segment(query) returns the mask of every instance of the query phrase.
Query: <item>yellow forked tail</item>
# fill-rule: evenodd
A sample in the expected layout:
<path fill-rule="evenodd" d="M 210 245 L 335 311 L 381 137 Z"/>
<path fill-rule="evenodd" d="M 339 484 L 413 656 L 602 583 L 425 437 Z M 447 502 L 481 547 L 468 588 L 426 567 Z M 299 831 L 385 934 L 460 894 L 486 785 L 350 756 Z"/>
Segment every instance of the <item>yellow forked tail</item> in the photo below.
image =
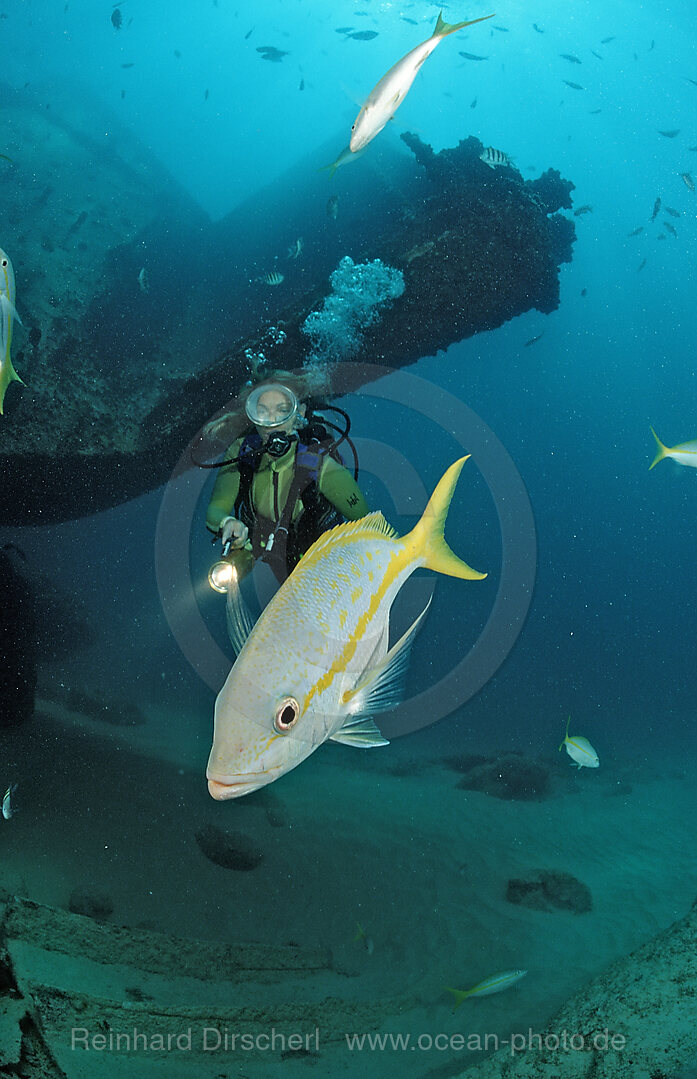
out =
<path fill-rule="evenodd" d="M 473 20 L 465 21 L 455 24 L 448 24 L 442 19 L 442 11 L 438 17 L 437 23 L 432 37 L 444 37 L 460 29 L 494 17 L 495 12 L 488 16 L 478 18 Z"/>
<path fill-rule="evenodd" d="M 486 578 L 487 574 L 476 571 L 455 555 L 444 539 L 444 529 L 448 511 L 459 475 L 469 455 L 459 459 L 448 468 L 436 487 L 420 520 L 415 527 L 402 541 L 411 548 L 414 558 L 433 571 L 454 577 L 472 580 L 480 580 Z"/>
<path fill-rule="evenodd" d="M 22 382 L 22 378 L 15 372 L 9 354 L 5 361 L 0 366 L 0 415 L 3 415 L 3 407 L 5 394 L 10 383 L 16 381 Z"/>
<path fill-rule="evenodd" d="M 466 999 L 471 995 L 471 991 L 467 990 L 460 990 L 449 987 L 444 987 L 444 991 L 452 993 L 455 1001 L 453 1010 L 459 1007 L 463 1002 Z"/>
<path fill-rule="evenodd" d="M 649 467 L 649 471 L 658 463 L 669 455 L 669 449 L 661 441 L 652 426 L 651 431 L 657 444 L 657 453 L 653 461 Z"/>

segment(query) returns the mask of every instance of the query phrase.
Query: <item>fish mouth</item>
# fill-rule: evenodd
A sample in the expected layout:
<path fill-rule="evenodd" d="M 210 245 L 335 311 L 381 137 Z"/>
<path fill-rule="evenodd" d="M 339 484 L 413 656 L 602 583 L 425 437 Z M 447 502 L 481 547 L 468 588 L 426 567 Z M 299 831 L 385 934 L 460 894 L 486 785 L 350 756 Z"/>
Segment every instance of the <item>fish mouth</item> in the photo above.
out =
<path fill-rule="evenodd" d="M 224 782 L 208 775 L 208 787 L 210 795 L 216 800 L 227 800 L 242 796 L 252 792 L 272 781 L 282 769 L 275 768 L 261 773 L 250 773 L 237 776 L 226 776 Z"/>

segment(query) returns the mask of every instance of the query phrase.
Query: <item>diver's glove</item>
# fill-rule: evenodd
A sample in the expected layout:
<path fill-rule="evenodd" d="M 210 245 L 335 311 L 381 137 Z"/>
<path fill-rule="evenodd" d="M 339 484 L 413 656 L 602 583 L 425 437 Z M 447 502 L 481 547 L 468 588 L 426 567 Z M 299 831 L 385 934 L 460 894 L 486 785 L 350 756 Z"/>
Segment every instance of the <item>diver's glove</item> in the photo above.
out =
<path fill-rule="evenodd" d="M 231 516 L 226 516 L 220 523 L 220 534 L 223 546 L 227 544 L 233 549 L 238 549 L 244 546 L 248 538 L 248 528 L 238 519 Z"/>

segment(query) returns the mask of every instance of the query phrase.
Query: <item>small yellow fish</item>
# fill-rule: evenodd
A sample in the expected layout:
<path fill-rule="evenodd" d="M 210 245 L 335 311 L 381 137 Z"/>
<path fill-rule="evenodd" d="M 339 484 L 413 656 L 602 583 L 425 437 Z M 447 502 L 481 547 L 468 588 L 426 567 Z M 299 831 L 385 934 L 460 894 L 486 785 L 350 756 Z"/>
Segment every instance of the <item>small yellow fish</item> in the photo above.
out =
<path fill-rule="evenodd" d="M 527 974 L 527 970 L 512 970 L 495 974 L 487 978 L 468 990 L 459 990 L 445 986 L 445 991 L 452 993 L 455 999 L 455 1008 L 459 1007 L 465 999 L 476 996 L 488 996 L 505 990 L 517 983 Z"/>
<path fill-rule="evenodd" d="M 349 145 L 351 152 L 355 153 L 364 148 L 385 126 L 394 115 L 409 91 L 416 76 L 422 65 L 444 38 L 458 30 L 493 17 L 493 15 L 449 25 L 444 20 L 440 12 L 435 29 L 431 36 L 399 60 L 379 81 L 370 93 L 353 126 Z"/>
<path fill-rule="evenodd" d="M 12 381 L 18 381 L 23 384 L 22 380 L 14 369 L 11 359 L 11 347 L 13 323 L 15 318 L 22 324 L 15 307 L 15 279 L 12 265 L 9 258 L 4 251 L 0 248 L 0 416 L 3 412 L 4 398 L 8 387 Z"/>
<path fill-rule="evenodd" d="M 697 440 L 686 442 L 670 447 L 665 446 L 661 441 L 652 427 L 651 428 L 652 433 L 657 444 L 657 452 L 655 457 L 648 470 L 654 469 L 655 465 L 664 459 L 669 458 L 675 460 L 678 464 L 689 467 L 697 468 Z"/>
<path fill-rule="evenodd" d="M 357 930 L 354 938 L 354 942 L 362 941 L 366 951 L 367 951 L 368 955 L 372 955 L 374 950 L 374 944 L 373 939 L 369 936 L 367 936 L 360 922 L 356 922 Z"/>
<path fill-rule="evenodd" d="M 585 737 L 579 736 L 569 736 L 569 732 L 570 715 L 567 720 L 565 738 L 559 747 L 559 752 L 566 746 L 567 753 L 578 766 L 578 768 L 584 767 L 599 768 L 599 759 L 597 754 L 590 743 Z"/>

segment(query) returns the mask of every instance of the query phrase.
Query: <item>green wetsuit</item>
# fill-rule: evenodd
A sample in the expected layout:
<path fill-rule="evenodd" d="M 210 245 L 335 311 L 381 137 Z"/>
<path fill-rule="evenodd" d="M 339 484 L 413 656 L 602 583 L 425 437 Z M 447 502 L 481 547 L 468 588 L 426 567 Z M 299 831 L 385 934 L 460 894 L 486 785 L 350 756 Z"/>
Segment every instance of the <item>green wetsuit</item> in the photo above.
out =
<path fill-rule="evenodd" d="M 296 441 L 280 459 L 263 452 L 258 462 L 251 485 L 250 500 L 256 520 L 261 523 L 263 532 L 270 532 L 284 510 L 295 473 L 295 462 L 298 445 Z M 350 472 L 327 454 L 322 457 L 316 485 L 321 495 L 347 520 L 358 520 L 370 511 L 364 496 Z M 222 520 L 228 516 L 236 516 L 235 507 L 240 489 L 240 472 L 235 462 L 222 467 L 219 471 L 209 503 L 206 518 L 207 529 L 217 534 Z M 241 576 L 248 572 L 254 562 L 250 541 L 234 557 Z M 297 525 L 305 509 L 302 499 L 298 498 L 293 509 L 291 523 Z M 239 438 L 227 451 L 226 457 L 236 461 L 244 438 Z"/>

